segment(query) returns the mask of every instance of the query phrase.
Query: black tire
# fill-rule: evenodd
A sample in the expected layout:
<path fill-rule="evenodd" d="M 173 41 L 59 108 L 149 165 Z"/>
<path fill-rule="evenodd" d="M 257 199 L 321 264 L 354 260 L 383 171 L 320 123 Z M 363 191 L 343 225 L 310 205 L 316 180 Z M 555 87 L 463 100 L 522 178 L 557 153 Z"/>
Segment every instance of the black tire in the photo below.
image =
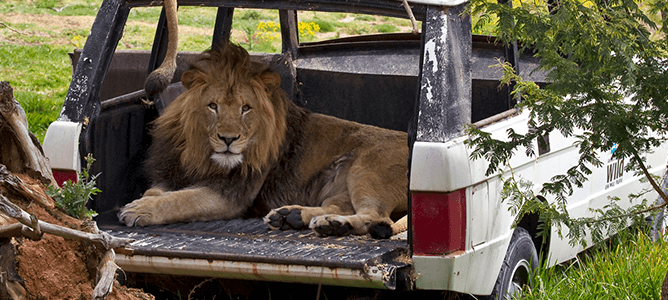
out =
<path fill-rule="evenodd" d="M 488 300 L 507 299 L 511 299 L 520 292 L 524 285 L 531 285 L 531 273 L 537 268 L 539 264 L 537 252 L 532 240 L 531 236 L 525 228 L 517 227 L 514 232 L 504 259 L 499 275 L 495 284 L 491 295 L 483 298 Z"/>

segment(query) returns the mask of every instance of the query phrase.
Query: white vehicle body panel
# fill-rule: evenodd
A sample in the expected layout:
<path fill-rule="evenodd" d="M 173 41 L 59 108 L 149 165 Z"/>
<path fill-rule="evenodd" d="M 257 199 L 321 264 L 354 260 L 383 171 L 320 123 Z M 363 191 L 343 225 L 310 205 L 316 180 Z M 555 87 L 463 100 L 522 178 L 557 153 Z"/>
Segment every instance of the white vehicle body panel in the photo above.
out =
<path fill-rule="evenodd" d="M 513 232 L 512 225 L 514 218 L 507 202 L 500 198 L 502 186 L 499 172 L 489 176 L 485 175 L 488 164 L 484 159 L 470 160 L 471 148 L 464 144 L 466 136 L 443 143 L 416 142 L 413 149 L 410 188 L 412 192 L 427 192 L 446 193 L 466 188 L 466 250 L 443 256 L 412 256 L 417 274 L 416 287 L 422 289 L 443 289 L 466 293 L 486 295 L 491 292 L 499 272 Z M 594 216 L 589 208 L 601 208 L 610 202 L 609 197 L 615 196 L 621 198 L 619 206 L 628 207 L 633 204 L 627 199 L 629 194 L 650 188 L 649 183 L 641 183 L 639 178 L 628 172 L 609 183 L 607 166 L 613 163 L 610 151 L 599 156 L 606 165 L 600 168 L 591 167 L 594 172 L 580 189 L 576 188 L 568 200 L 567 209 L 572 217 Z M 512 171 L 518 179 L 528 180 L 534 183 L 534 192 L 538 193 L 543 182 L 548 182 L 554 175 L 563 174 L 579 160 L 579 149 L 575 138 L 562 136 L 559 132 L 552 132 L 549 136 L 550 151 L 538 157 L 527 157 L 522 149 L 515 154 L 511 160 Z M 548 254 L 549 265 L 554 265 L 573 258 L 584 248 L 580 246 L 571 246 L 567 237 L 560 237 L 556 228 L 552 228 Z M 482 128 L 496 139 L 505 139 L 507 130 L 511 128 L 520 133 L 527 132 L 528 113 L 522 113 Z M 654 175 L 662 175 L 665 171 L 667 146 L 663 146 L 647 157 L 647 164 Z M 511 176 L 510 169 L 505 166 L 505 177 Z M 645 195 L 650 199 L 655 199 L 656 192 Z M 550 195 L 542 195 L 549 201 L 555 201 Z M 534 141 L 534 148 L 538 154 L 538 144 Z M 562 234 L 567 235 L 567 229 L 562 227 Z"/>

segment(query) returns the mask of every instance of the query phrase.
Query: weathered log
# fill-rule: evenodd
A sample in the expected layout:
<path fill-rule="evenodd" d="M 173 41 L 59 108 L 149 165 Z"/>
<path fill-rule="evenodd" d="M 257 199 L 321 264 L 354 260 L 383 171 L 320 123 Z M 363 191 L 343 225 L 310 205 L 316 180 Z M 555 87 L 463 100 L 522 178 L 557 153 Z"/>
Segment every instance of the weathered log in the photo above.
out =
<path fill-rule="evenodd" d="M 0 299 L 4 299 L 21 300 L 26 299 L 26 289 L 20 284 L 23 280 L 18 273 L 18 269 L 16 263 L 16 257 L 17 253 L 16 246 L 16 241 L 13 239 L 0 239 L 0 251 Z"/>
<path fill-rule="evenodd" d="M 3 145 L 2 149 L 3 154 L 10 153 L 10 155 L 3 155 L 3 163 L 7 164 L 6 160 L 10 160 L 14 161 L 10 165 L 10 171 L 21 173 L 31 173 L 24 170 L 27 169 L 38 172 L 42 181 L 49 185 L 56 186 L 56 182 L 54 178 L 48 161 L 44 156 L 43 151 L 29 131 L 25 113 L 23 109 L 16 100 L 14 96 L 12 87 L 5 80 L 0 83 L 0 126 L 4 129 L 0 137 Z M 19 168 L 17 159 L 22 161 L 23 167 L 17 170 L 12 169 L 15 167 Z M 4 156 L 10 156 L 10 158 L 4 158 Z M 15 148 L 13 144 L 17 144 Z"/>
<path fill-rule="evenodd" d="M 0 187 L 4 188 L 8 193 L 13 194 L 21 198 L 36 202 L 46 208 L 51 209 L 55 208 L 55 204 L 53 200 L 41 194 L 36 192 L 28 185 L 16 176 L 12 175 L 6 166 L 0 163 Z"/>
<path fill-rule="evenodd" d="M 114 283 L 117 269 L 121 269 L 115 264 L 115 254 L 113 249 L 109 249 L 111 250 L 106 251 L 100 262 L 98 270 L 98 277 L 96 286 L 92 295 L 92 300 L 104 299 L 111 293 Z"/>
<path fill-rule="evenodd" d="M 0 211 L 3 211 L 7 215 L 17 220 L 24 225 L 30 227 L 35 233 L 40 231 L 70 239 L 82 240 L 91 242 L 102 249 L 108 250 L 120 247 L 123 247 L 135 241 L 131 239 L 121 238 L 114 237 L 104 232 L 99 232 L 95 234 L 80 231 L 38 220 L 33 223 L 34 217 L 29 214 L 13 203 L 9 201 L 6 197 L 0 194 Z"/>

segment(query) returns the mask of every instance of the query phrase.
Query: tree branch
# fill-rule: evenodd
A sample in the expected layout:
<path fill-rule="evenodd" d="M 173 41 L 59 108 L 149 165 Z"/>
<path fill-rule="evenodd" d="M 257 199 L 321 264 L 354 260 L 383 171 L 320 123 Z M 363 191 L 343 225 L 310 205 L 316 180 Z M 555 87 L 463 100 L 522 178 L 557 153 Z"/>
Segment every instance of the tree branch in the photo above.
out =
<path fill-rule="evenodd" d="M 106 250 L 123 247 L 134 241 L 133 239 L 121 238 L 114 237 L 104 232 L 99 232 L 95 234 L 88 233 L 60 226 L 37 220 L 19 207 L 8 200 L 7 198 L 0 194 L 0 209 L 9 216 L 16 219 L 21 223 L 29 227 L 36 233 L 40 231 L 70 239 L 89 241 Z"/>
<path fill-rule="evenodd" d="M 656 183 L 639 156 L 635 148 L 631 147 L 630 149 L 643 172 L 645 176 L 649 181 L 653 188 L 659 195 L 662 199 L 663 199 L 664 203 L 668 203 L 668 197 L 663 191 L 660 186 Z"/>
<path fill-rule="evenodd" d="M 9 29 L 10 30 L 20 34 L 25 34 L 25 33 L 18 31 L 18 30 L 11 27 L 5 23 L 1 21 L 0 20 L 0 25 L 1 25 Z"/>

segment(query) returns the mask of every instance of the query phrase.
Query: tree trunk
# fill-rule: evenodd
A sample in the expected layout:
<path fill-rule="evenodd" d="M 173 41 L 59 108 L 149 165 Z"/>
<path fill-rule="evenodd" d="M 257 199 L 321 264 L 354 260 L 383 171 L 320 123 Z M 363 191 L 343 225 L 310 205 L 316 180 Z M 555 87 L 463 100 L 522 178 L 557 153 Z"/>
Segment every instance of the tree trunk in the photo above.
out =
<path fill-rule="evenodd" d="M 49 296 L 53 288 L 39 290 L 34 282 L 41 280 L 44 270 L 36 266 L 49 255 L 49 272 L 59 272 L 54 280 L 59 287 L 67 282 L 66 275 L 85 272 L 92 273 L 86 265 L 95 264 L 96 274 L 87 278 L 98 278 L 88 286 L 90 294 L 85 295 L 93 299 L 104 299 L 111 294 L 118 266 L 114 262 L 114 248 L 126 246 L 132 240 L 116 238 L 98 230 L 93 221 L 93 232 L 84 232 L 84 227 L 80 220 L 71 218 L 56 208 L 53 200 L 44 193 L 44 185 L 57 186 L 48 162 L 38 141 L 29 131 L 24 111 L 14 97 L 13 90 L 8 82 L 0 82 L 0 299 L 22 300 L 29 298 L 63 298 L 60 296 Z M 65 271 L 57 267 L 51 267 L 60 255 L 74 259 L 60 263 L 80 267 L 70 268 Z M 76 279 L 70 286 L 60 288 L 73 290 L 80 299 L 85 293 L 76 289 L 80 281 Z M 82 242 L 62 242 L 56 238 L 41 238 L 44 233 Z M 38 220 L 37 215 L 48 220 Z"/>
<path fill-rule="evenodd" d="M 0 84 L 0 162 L 6 165 L 11 172 L 28 174 L 32 177 L 37 178 L 45 184 L 55 186 L 56 182 L 51 171 L 48 159 L 45 157 L 41 146 L 35 137 L 29 132 L 25 112 L 14 97 L 13 90 L 7 81 L 2 81 Z"/>

